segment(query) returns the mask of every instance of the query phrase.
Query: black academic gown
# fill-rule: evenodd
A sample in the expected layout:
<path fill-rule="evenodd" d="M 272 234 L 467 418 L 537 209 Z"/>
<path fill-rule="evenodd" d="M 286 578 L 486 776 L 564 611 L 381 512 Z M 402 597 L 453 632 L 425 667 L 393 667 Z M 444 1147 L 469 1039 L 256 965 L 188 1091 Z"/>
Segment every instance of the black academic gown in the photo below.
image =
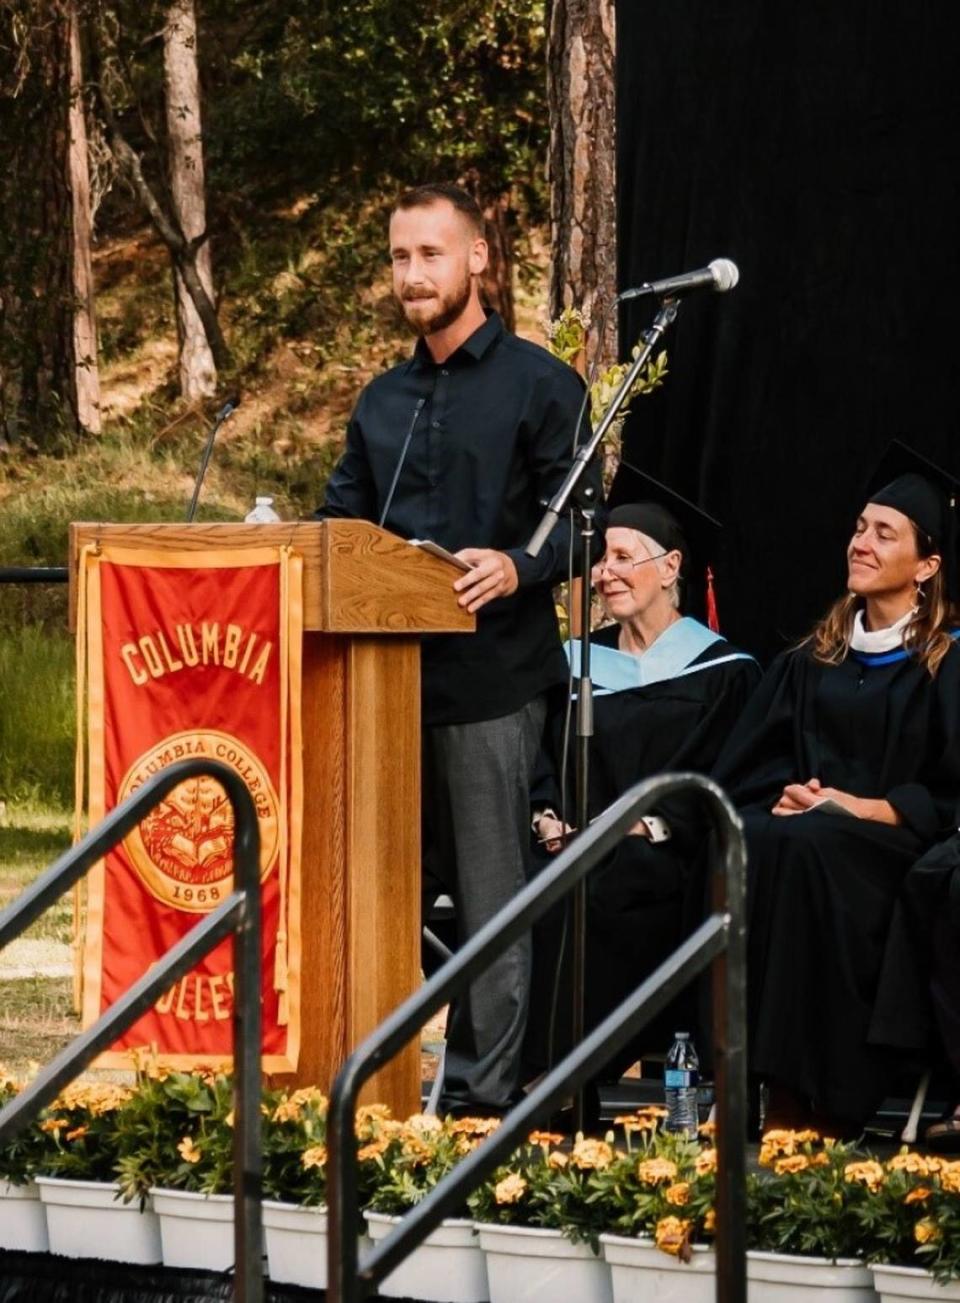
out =
<path fill-rule="evenodd" d="M 951 827 L 960 778 L 960 648 L 951 649 L 933 680 L 913 656 L 898 652 L 871 656 L 852 652 L 836 667 L 816 662 L 806 647 L 781 655 L 771 666 L 723 753 L 715 774 L 743 812 L 748 848 L 750 1061 L 754 1071 L 808 1096 L 823 1112 L 863 1121 L 883 1097 L 892 1065 L 889 1053 L 870 1042 L 870 1027 L 887 937 L 898 891 L 909 866 Z M 818 811 L 786 817 L 769 813 L 786 784 L 813 778 L 856 796 L 887 799 L 903 817 L 899 827 Z"/>
<path fill-rule="evenodd" d="M 598 1023 L 677 947 L 689 930 L 692 897 L 702 914 L 702 889 L 693 890 L 694 867 L 705 827 L 703 807 L 694 796 L 679 796 L 650 811 L 667 819 L 671 840 L 653 844 L 641 836 L 628 836 L 588 877 L 585 1019 L 588 1030 Z M 761 675 L 757 663 L 721 638 L 693 659 L 686 671 L 664 681 L 594 697 L 594 732 L 590 746 L 589 814 L 592 820 L 634 784 L 659 773 L 686 770 L 707 774 Z M 535 933 L 535 975 L 530 1042 L 533 1062 L 542 1067 L 544 1030 L 555 979 L 559 928 L 557 915 Z M 554 741 L 547 759 L 550 777 L 535 788 L 535 803 L 559 806 L 557 785 L 562 721 L 559 711 L 550 731 Z M 569 966 L 559 999 L 554 1059 L 568 1046 Z M 665 1051 L 669 1046 L 667 1022 L 659 1019 L 641 1036 L 642 1045 Z M 616 648 L 620 627 L 614 624 L 595 633 L 594 644 Z M 620 1055 L 608 1075 L 638 1058 L 640 1043 Z M 568 797 L 568 818 L 574 802 Z"/>
<path fill-rule="evenodd" d="M 879 993 L 871 1025 L 871 1040 L 915 1054 L 924 1064 L 938 1066 L 945 1056 L 957 1085 L 960 1089 L 960 832 L 926 852 L 905 876 L 887 942 Z"/>

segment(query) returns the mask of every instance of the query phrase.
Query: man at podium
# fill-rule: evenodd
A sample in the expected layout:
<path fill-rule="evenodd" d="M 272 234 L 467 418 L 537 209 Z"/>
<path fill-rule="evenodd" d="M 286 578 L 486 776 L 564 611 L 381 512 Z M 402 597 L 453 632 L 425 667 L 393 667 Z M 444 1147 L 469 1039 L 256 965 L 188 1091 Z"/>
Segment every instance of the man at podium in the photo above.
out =
<path fill-rule="evenodd" d="M 542 348 L 508 333 L 498 315 L 483 308 L 479 281 L 488 261 L 482 214 L 470 195 L 454 185 L 421 186 L 401 196 L 390 219 L 390 245 L 394 292 L 418 342 L 410 359 L 374 379 L 361 393 L 349 423 L 344 454 L 330 477 L 320 515 L 369 519 L 406 538 L 429 539 L 445 547 L 470 567 L 454 585 L 461 607 L 478 614 L 476 634 L 428 634 L 422 644 L 424 900 L 446 891 L 453 898 L 460 941 L 477 932 L 526 882 L 529 850 L 529 782 L 544 727 L 547 693 L 567 681 L 567 669 L 558 633 L 551 587 L 567 575 L 569 527 L 562 521 L 535 560 L 522 551 L 542 516 L 542 503 L 559 488 L 569 467 L 584 386 L 576 373 Z M 450 1010 L 441 1108 L 452 1113 L 505 1111 L 517 1092 L 530 984 L 530 938 L 514 946 L 472 986 L 469 997 Z"/>

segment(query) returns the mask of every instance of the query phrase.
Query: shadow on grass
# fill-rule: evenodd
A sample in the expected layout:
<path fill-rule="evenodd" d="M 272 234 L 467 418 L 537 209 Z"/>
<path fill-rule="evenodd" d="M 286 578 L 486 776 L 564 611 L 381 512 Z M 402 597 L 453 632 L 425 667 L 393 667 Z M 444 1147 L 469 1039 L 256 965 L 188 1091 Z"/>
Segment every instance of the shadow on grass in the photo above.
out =
<path fill-rule="evenodd" d="M 35 874 L 53 863 L 70 845 L 70 834 L 63 828 L 29 828 L 21 826 L 0 828 L 0 881 L 10 874 L 10 870 L 28 866 Z"/>

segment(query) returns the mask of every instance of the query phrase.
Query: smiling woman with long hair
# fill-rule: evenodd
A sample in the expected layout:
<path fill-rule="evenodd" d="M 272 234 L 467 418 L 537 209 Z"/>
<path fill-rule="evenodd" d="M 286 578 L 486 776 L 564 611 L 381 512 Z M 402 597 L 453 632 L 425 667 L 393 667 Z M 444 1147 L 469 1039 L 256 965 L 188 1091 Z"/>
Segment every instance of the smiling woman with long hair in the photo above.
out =
<path fill-rule="evenodd" d="M 948 476 L 899 444 L 894 444 L 874 477 L 848 547 L 848 592 L 833 605 L 802 644 L 775 660 L 724 750 L 716 774 L 743 812 L 748 845 L 750 904 L 749 934 L 750 1052 L 753 1071 L 770 1085 L 771 1123 L 793 1125 L 819 1120 L 835 1134 L 856 1132 L 882 1098 L 896 1059 L 872 1034 L 871 1023 L 886 939 L 901 881 L 914 860 L 951 829 L 960 781 L 960 664 L 955 486 Z"/>

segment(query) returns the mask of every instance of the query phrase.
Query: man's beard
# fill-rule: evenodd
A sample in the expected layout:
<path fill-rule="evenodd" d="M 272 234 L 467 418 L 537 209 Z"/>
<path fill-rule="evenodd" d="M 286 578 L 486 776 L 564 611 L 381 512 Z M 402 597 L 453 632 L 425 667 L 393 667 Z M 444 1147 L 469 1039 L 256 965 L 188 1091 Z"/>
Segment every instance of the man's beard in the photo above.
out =
<path fill-rule="evenodd" d="M 407 309 L 410 300 L 401 299 L 401 307 L 408 325 L 415 335 L 422 337 L 428 336 L 445 329 L 454 323 L 463 313 L 469 302 L 472 289 L 471 275 L 467 272 L 460 287 L 455 291 L 445 297 L 437 295 L 437 306 L 432 315 L 411 319 Z"/>

